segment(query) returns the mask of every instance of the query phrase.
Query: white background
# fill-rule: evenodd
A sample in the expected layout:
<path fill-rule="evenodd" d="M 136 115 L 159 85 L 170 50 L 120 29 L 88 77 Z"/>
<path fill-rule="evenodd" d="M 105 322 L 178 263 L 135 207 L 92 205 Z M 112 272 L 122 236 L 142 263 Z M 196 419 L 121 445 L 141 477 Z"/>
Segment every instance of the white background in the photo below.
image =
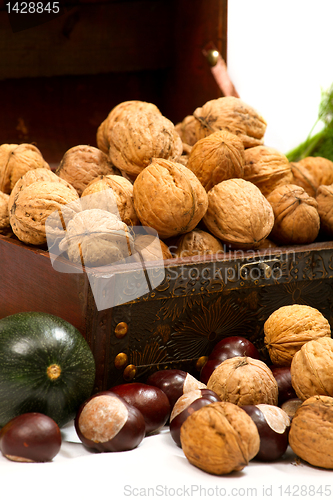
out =
<path fill-rule="evenodd" d="M 333 82 L 333 0 L 228 0 L 228 72 L 241 98 L 256 109 L 268 123 L 265 138 L 265 144 L 286 153 L 305 139 L 316 121 L 321 94 L 321 89 L 327 89 Z"/>

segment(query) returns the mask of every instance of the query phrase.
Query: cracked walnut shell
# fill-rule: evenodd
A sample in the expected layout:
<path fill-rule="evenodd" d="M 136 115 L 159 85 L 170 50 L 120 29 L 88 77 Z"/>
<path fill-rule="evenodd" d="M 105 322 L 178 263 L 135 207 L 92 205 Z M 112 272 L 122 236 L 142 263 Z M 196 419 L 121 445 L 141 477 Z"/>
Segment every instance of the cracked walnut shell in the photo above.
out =
<path fill-rule="evenodd" d="M 225 360 L 213 371 L 207 383 L 207 388 L 217 393 L 221 400 L 230 402 L 240 406 L 245 405 L 265 404 L 278 405 L 278 386 L 275 378 L 272 372 L 264 362 L 247 356 L 236 356 Z"/>
<path fill-rule="evenodd" d="M 156 230 L 160 238 L 164 239 L 191 231 L 195 228 L 206 212 L 208 204 L 207 193 L 192 171 L 180 164 L 163 159 L 154 158 L 151 164 L 142 171 L 134 182 L 133 188 L 134 206 L 141 223 Z"/>
<path fill-rule="evenodd" d="M 47 240 L 45 224 L 47 219 L 52 213 L 57 212 L 62 213 L 62 209 L 66 208 L 66 205 L 79 199 L 78 193 L 64 184 L 51 181 L 36 181 L 20 191 L 15 199 L 10 211 L 10 224 L 15 235 L 23 242 L 28 244 L 39 245 L 45 244 Z"/>
<path fill-rule="evenodd" d="M 297 397 L 303 401 L 312 396 L 318 395 L 329 396 L 333 397 L 333 380 L 332 376 L 333 366 L 333 339 L 327 336 L 307 341 L 293 357 L 290 369 L 292 385 L 296 393 Z"/>
<path fill-rule="evenodd" d="M 253 248 L 259 245 L 270 233 L 274 224 L 274 216 L 272 207 L 258 188 L 254 184 L 243 179 L 229 179 L 218 184 L 211 189 L 208 193 L 208 209 L 203 219 L 206 226 L 213 235 L 224 242 L 236 248 Z"/>
<path fill-rule="evenodd" d="M 84 190 L 81 196 L 81 201 L 85 196 L 90 196 L 90 201 L 88 201 L 88 208 L 98 208 L 108 210 L 107 206 L 110 206 L 112 211 L 119 216 L 122 221 L 129 226 L 139 225 L 140 222 L 134 208 L 133 195 L 133 185 L 127 178 L 117 175 L 102 175 L 92 180 Z M 109 196 L 102 196 L 103 193 Z M 95 194 L 99 192 L 99 196 Z M 108 203 L 110 200 L 111 204 Z"/>
<path fill-rule="evenodd" d="M 198 140 L 203 138 L 218 130 L 225 130 L 238 136 L 242 141 L 245 148 L 253 147 L 262 144 L 267 125 L 265 120 L 250 106 L 240 99 L 232 96 L 227 96 L 205 102 L 203 106 L 196 109 L 193 114 L 196 119 L 196 135 Z"/>
<path fill-rule="evenodd" d="M 69 149 L 64 155 L 55 173 L 61 178 L 70 183 L 77 191 L 80 196 L 89 183 L 95 178 L 100 175 L 119 174 L 119 172 L 110 161 L 107 155 L 97 148 L 87 145 L 79 145 Z"/>
<path fill-rule="evenodd" d="M 306 305 L 294 304 L 281 307 L 274 311 L 268 318 L 264 324 L 264 341 L 273 365 L 280 366 L 290 366 L 293 358 L 297 351 L 299 351 L 304 344 L 312 340 L 322 337 L 331 337 L 331 330 L 328 320 L 317 309 Z"/>
<path fill-rule="evenodd" d="M 297 410 L 292 420 L 289 435 L 289 444 L 294 453 L 303 460 L 314 466 L 329 469 L 333 469 L 333 397 L 316 395 L 304 401 Z"/>
<path fill-rule="evenodd" d="M 194 145 L 188 158 L 187 167 L 194 172 L 206 190 L 207 192 L 215 185 L 225 180 L 233 178 L 242 178 L 244 173 L 244 166 L 245 160 L 243 143 L 236 135 L 224 130 L 220 130 L 200 140 Z"/>
<path fill-rule="evenodd" d="M 50 167 L 43 157 L 39 149 L 35 145 L 23 143 L 19 145 L 15 144 L 2 144 L 0 147 L 0 190 L 8 194 L 10 194 L 17 181 L 27 172 L 32 169 L 43 168 L 50 170 Z"/>
<path fill-rule="evenodd" d="M 74 263 L 92 267 L 108 265 L 113 263 L 122 261 L 126 258 L 132 255 L 133 243 L 133 238 L 127 225 L 121 221 L 116 215 L 104 210 L 98 209 L 87 209 L 74 215 L 67 225 L 66 235 L 60 243 L 59 248 L 62 252 L 66 251 L 70 261 Z"/>
<path fill-rule="evenodd" d="M 215 402 L 201 408 L 190 415 L 181 426 L 180 435 L 181 447 L 186 457 L 191 464 L 211 474 L 220 475 L 226 474 L 236 471 L 241 471 L 258 452 L 260 445 L 260 438 L 256 425 L 246 412 L 238 406 L 228 402 Z"/>
<path fill-rule="evenodd" d="M 245 158 L 244 171 L 244 179 L 253 183 L 260 189 L 262 193 L 266 196 L 278 186 L 291 183 L 293 177 L 290 164 L 286 156 L 273 148 L 262 145 L 245 150 L 244 156 Z"/>
<path fill-rule="evenodd" d="M 270 237 L 274 241 L 280 245 L 308 244 L 313 242 L 318 235 L 320 227 L 320 219 L 317 208 L 318 204 L 316 200 L 308 195 L 302 187 L 291 184 L 287 184 L 276 188 L 266 197 L 273 209 L 274 215 L 274 225 Z"/>
<path fill-rule="evenodd" d="M 120 119 L 114 124 L 109 133 L 109 156 L 111 160 L 120 170 L 125 172 L 131 179 L 135 179 L 151 162 L 153 158 L 158 158 L 176 161 L 181 156 L 183 149 L 182 141 L 172 122 L 160 114 L 146 111 L 134 111 L 130 109 L 123 112 Z"/>

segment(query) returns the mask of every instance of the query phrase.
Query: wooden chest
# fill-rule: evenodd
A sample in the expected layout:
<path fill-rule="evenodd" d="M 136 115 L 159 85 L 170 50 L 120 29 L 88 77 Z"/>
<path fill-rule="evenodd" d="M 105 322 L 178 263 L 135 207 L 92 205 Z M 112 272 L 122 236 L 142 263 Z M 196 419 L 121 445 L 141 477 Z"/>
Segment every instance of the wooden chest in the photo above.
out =
<path fill-rule="evenodd" d="M 118 306 L 98 310 L 92 290 L 90 276 L 73 268 L 66 273 L 54 269 L 47 250 L 24 245 L 16 239 L 0 236 L 0 318 L 21 311 L 43 311 L 60 316 L 77 327 L 90 344 L 97 363 L 96 391 L 125 381 L 144 380 L 154 369 L 170 367 L 184 368 L 199 377 L 200 357 L 208 354 L 217 340 L 230 335 L 242 335 L 254 342 L 264 355 L 263 325 L 268 316 L 280 306 L 295 303 L 307 304 L 319 309 L 332 324 L 333 242 L 319 242 L 309 246 L 250 252 L 229 252 L 225 255 L 179 261 L 171 260 L 157 269 L 152 262 L 144 271 L 140 266 L 118 267 L 96 272 L 92 278 L 102 291 L 105 281 Z M 49 22 L 16 32 L 12 31 L 4 2 L 0 2 L 0 48 L 2 60 L 0 71 L 0 89 L 4 97 L 0 117 L 0 143 L 34 142 L 51 165 L 56 165 L 68 149 L 79 144 L 96 145 L 96 130 L 113 106 L 124 100 L 137 99 L 155 103 L 164 115 L 176 123 L 207 101 L 222 96 L 202 50 L 212 42 L 226 61 L 227 54 L 227 0 L 149 0 L 115 1 L 74 0 L 64 3 L 64 13 Z M 148 286 L 147 274 L 160 277 L 158 286 Z"/>

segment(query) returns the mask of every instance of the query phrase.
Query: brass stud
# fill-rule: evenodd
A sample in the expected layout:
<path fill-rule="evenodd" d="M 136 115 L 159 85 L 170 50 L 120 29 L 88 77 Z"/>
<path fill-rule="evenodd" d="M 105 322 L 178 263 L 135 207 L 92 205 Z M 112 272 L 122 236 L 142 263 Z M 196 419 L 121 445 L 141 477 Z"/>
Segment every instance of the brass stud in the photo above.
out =
<path fill-rule="evenodd" d="M 125 369 L 123 373 L 123 377 L 126 381 L 130 381 L 131 380 L 135 377 L 137 370 L 136 366 L 132 364 L 129 364 Z"/>
<path fill-rule="evenodd" d="M 123 368 L 127 363 L 128 362 L 128 358 L 127 354 L 123 353 L 119 353 L 115 358 L 114 363 L 116 368 L 119 369 Z"/>
<path fill-rule="evenodd" d="M 208 356 L 202 356 L 199 358 L 198 359 L 196 363 L 196 368 L 199 372 L 202 368 L 206 363 L 208 359 Z"/>
<path fill-rule="evenodd" d="M 118 323 L 115 329 L 115 336 L 119 339 L 123 338 L 127 333 L 128 331 L 128 326 L 126 322 L 122 322 Z"/>

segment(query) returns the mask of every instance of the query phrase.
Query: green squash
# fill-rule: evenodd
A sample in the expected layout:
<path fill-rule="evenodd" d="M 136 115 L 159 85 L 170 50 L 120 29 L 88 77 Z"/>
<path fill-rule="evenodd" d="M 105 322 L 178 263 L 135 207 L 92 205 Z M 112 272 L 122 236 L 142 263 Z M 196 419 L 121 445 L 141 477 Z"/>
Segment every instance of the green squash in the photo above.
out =
<path fill-rule="evenodd" d="M 95 363 L 93 355 L 87 342 L 76 328 L 59 317 L 39 312 L 23 312 L 8 316 L 0 320 L 0 428 L 13 418 L 21 414 L 29 412 L 40 412 L 52 418 L 61 427 L 74 418 L 79 407 L 92 393 L 95 377 Z"/>

